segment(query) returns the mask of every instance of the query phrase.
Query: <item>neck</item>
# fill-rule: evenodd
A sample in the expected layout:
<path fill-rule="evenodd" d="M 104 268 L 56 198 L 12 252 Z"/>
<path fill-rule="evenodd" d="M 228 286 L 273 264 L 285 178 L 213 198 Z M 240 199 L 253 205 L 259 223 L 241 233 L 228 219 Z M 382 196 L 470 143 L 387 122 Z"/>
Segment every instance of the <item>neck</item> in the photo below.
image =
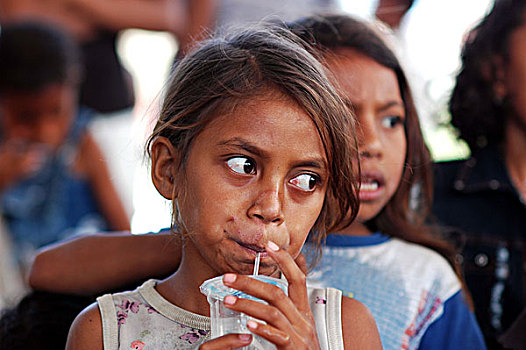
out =
<path fill-rule="evenodd" d="M 367 228 L 365 224 L 361 222 L 356 219 L 352 224 L 341 230 L 337 232 L 334 232 L 342 235 L 359 236 L 367 236 L 372 234 L 373 232 Z"/>
<path fill-rule="evenodd" d="M 514 118 L 509 118 L 505 131 L 504 154 L 506 167 L 510 177 L 514 185 L 518 190 L 522 197 L 522 198 L 526 198 L 526 128 L 522 127 Z"/>
<path fill-rule="evenodd" d="M 216 277 L 218 273 L 208 269 L 208 265 L 200 259 L 201 255 L 197 252 L 195 247 L 190 239 L 185 239 L 183 245 L 182 260 L 177 272 L 164 281 L 157 285 L 157 290 L 162 296 L 170 302 L 188 311 L 202 315 L 209 316 L 209 304 L 205 296 L 200 292 L 199 287 L 204 281 L 210 278 Z"/>

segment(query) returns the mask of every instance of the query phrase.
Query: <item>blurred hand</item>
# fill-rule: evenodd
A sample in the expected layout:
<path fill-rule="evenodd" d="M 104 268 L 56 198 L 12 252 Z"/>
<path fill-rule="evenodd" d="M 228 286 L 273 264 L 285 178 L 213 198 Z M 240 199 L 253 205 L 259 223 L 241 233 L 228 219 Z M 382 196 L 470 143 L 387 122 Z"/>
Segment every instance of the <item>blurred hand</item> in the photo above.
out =
<path fill-rule="evenodd" d="M 41 145 L 19 140 L 8 140 L 0 144 L 0 191 L 2 191 L 6 188 L 23 179 L 29 177 L 38 171 L 43 164 L 46 158 L 46 152 Z"/>

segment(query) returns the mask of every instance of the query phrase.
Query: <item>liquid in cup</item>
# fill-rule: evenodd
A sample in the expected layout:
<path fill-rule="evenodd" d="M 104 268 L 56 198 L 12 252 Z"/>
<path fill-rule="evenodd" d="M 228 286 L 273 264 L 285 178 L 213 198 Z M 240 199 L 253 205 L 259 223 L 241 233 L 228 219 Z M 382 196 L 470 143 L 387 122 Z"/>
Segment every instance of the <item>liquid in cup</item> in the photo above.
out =
<path fill-rule="evenodd" d="M 251 344 L 241 349 L 251 350 L 276 349 L 274 345 L 265 339 L 250 332 L 246 326 L 248 321 L 253 318 L 234 310 L 228 309 L 223 303 L 224 296 L 233 295 L 239 298 L 243 298 L 258 301 L 267 305 L 265 301 L 226 286 L 223 283 L 223 277 L 219 276 L 205 281 L 200 287 L 201 292 L 206 295 L 210 306 L 211 339 L 230 333 L 244 333 L 253 335 L 253 340 Z M 287 294 L 288 284 L 285 279 L 279 279 L 267 276 L 259 275 L 250 277 L 278 286 Z"/>

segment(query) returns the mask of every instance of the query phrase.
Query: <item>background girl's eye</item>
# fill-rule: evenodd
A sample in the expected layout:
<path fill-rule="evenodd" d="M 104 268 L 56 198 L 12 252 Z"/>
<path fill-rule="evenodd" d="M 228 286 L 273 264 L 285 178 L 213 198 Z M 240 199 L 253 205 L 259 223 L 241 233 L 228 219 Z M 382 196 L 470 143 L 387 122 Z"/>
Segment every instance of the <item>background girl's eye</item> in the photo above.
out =
<path fill-rule="evenodd" d="M 254 161 L 246 157 L 235 157 L 227 160 L 227 164 L 234 172 L 242 174 L 255 174 L 256 167 Z"/>
<path fill-rule="evenodd" d="M 395 126 L 403 124 L 403 121 L 401 117 L 399 116 L 387 116 L 382 119 L 382 125 L 385 127 L 390 128 L 394 128 Z"/>
<path fill-rule="evenodd" d="M 318 178 L 316 176 L 309 174 L 302 174 L 290 180 L 290 183 L 296 186 L 305 191 L 311 191 L 314 189 L 318 182 Z"/>

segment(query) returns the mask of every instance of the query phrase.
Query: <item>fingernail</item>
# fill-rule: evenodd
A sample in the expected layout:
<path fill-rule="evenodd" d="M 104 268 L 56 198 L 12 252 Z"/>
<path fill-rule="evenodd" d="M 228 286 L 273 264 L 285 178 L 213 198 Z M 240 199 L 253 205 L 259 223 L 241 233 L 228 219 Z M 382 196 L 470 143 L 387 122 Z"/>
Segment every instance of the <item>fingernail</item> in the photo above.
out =
<path fill-rule="evenodd" d="M 252 320 L 249 320 L 247 323 L 247 327 L 255 330 L 256 328 L 257 330 L 258 324 L 258 323 Z"/>
<path fill-rule="evenodd" d="M 271 250 L 275 252 L 279 250 L 279 246 L 274 243 L 275 242 L 269 241 L 267 243 L 267 248 L 269 248 Z"/>
<path fill-rule="evenodd" d="M 231 295 L 228 295 L 224 297 L 223 302 L 226 304 L 230 305 L 234 305 L 236 301 L 236 297 L 235 297 Z"/>
<path fill-rule="evenodd" d="M 244 342 L 246 342 L 250 341 L 252 337 L 251 334 L 240 334 L 238 335 L 240 340 Z"/>
<path fill-rule="evenodd" d="M 236 275 L 231 273 L 228 273 L 223 276 L 223 281 L 227 283 L 231 283 L 235 282 L 237 277 Z"/>

